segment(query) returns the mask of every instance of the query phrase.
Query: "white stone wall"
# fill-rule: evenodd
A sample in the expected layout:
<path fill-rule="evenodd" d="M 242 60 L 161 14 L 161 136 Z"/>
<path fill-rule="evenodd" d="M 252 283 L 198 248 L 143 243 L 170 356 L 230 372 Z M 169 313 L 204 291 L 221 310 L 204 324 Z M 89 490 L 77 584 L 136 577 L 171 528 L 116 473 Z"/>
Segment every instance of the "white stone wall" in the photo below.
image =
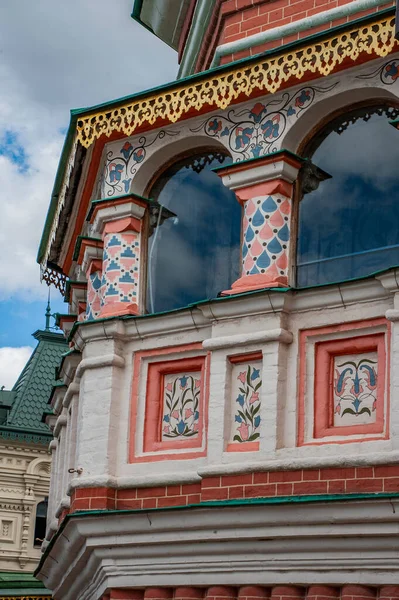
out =
<path fill-rule="evenodd" d="M 40 544 L 34 548 L 34 535 L 36 511 L 36 505 L 48 496 L 50 477 L 50 463 L 51 457 L 47 450 L 16 443 L 3 441 L 0 446 L 0 571 L 31 572 L 35 569 L 40 557 Z"/>

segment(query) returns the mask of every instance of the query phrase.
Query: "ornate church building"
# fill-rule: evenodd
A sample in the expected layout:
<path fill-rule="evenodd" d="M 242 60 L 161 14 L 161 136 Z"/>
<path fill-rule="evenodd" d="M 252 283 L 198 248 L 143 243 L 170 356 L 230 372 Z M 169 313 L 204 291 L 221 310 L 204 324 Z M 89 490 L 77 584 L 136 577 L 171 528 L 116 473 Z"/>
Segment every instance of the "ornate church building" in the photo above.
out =
<path fill-rule="evenodd" d="M 36 573 L 57 600 L 387 600 L 399 599 L 399 42 L 395 38 L 395 7 L 391 0 L 135 0 L 132 17 L 178 51 L 181 66 L 176 82 L 97 106 L 73 111 L 39 251 L 42 277 L 64 292 L 70 311 L 58 317 L 71 349 L 62 358 L 51 400 L 54 440 L 48 524 L 42 559 Z"/>

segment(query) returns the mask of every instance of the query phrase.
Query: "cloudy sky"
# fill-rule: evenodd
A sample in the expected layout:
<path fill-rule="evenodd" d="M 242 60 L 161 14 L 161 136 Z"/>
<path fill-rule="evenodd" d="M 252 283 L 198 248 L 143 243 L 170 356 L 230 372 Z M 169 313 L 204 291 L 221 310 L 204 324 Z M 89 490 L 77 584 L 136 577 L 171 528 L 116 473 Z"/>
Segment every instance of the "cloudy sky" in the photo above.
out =
<path fill-rule="evenodd" d="M 0 255 L 0 384 L 10 388 L 24 365 L 35 343 L 31 335 L 36 329 L 44 327 L 44 316 L 48 287 L 40 284 L 36 254 L 71 108 L 88 106 L 140 91 L 175 79 L 177 68 L 177 54 L 130 18 L 133 0 L 38 0 L 14 0 L 0 3 Z M 66 312 L 66 307 L 57 291 L 52 289 L 51 303 L 53 311 Z"/>

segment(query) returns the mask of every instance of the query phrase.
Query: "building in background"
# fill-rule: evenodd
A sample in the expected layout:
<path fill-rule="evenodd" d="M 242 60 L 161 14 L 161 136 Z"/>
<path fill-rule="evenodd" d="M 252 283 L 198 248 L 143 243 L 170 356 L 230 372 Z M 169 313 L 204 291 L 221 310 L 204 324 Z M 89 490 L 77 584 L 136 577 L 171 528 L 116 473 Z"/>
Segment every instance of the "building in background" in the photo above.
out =
<path fill-rule="evenodd" d="M 42 418 L 55 378 L 55 369 L 67 347 L 63 336 L 49 330 L 49 314 L 46 329 L 37 331 L 32 335 L 38 343 L 12 390 L 8 391 L 0 390 L 0 598 L 10 600 L 43 600 L 51 598 L 51 594 L 45 589 L 43 584 L 33 577 L 33 573 L 40 557 L 40 548 L 45 535 L 48 498 L 50 479 L 51 455 L 49 448 L 52 436 L 48 426 L 43 422 Z"/>
<path fill-rule="evenodd" d="M 305 599 L 378 600 L 399 598 L 399 379 L 399 131 L 399 45 L 395 39 L 394 4 L 391 0 L 136 0 L 133 17 L 179 51 L 181 69 L 178 81 L 98 106 L 73 111 L 39 252 L 43 278 L 64 292 L 70 311 L 58 317 L 71 348 L 63 359 L 50 401 L 54 411 L 53 469 L 46 540 L 37 575 L 59 600 Z"/>

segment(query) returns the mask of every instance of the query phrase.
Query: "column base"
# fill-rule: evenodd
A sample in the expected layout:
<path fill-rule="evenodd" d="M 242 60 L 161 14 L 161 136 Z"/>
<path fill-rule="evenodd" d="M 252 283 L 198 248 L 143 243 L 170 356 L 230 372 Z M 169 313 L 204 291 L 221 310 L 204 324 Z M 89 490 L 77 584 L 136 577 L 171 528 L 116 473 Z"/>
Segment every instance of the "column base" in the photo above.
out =
<path fill-rule="evenodd" d="M 103 318 L 115 316 L 132 315 L 140 315 L 138 305 L 134 303 L 120 302 L 113 302 L 102 307 L 99 314 L 98 318 Z"/>
<path fill-rule="evenodd" d="M 245 275 L 233 283 L 231 289 L 222 292 L 221 295 L 230 295 L 242 293 L 250 291 L 260 290 L 266 288 L 281 288 L 288 287 L 288 278 L 285 276 L 275 276 L 264 274 Z"/>

